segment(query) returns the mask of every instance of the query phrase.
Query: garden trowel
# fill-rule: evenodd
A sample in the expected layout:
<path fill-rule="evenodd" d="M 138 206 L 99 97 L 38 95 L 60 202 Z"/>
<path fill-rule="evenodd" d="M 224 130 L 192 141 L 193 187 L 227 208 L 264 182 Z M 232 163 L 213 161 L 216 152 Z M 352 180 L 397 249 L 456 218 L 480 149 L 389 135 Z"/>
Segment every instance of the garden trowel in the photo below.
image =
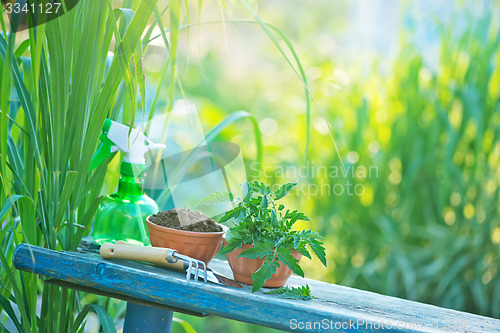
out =
<path fill-rule="evenodd" d="M 241 284 L 218 273 L 207 267 L 204 262 L 178 253 L 176 250 L 167 248 L 157 247 L 148 247 L 133 245 L 118 240 L 115 244 L 107 243 L 102 244 L 99 251 L 101 256 L 106 259 L 120 259 L 149 262 L 166 268 L 182 272 L 186 272 L 186 280 L 188 281 L 192 278 L 196 281 L 201 280 L 227 286 L 242 288 Z"/>

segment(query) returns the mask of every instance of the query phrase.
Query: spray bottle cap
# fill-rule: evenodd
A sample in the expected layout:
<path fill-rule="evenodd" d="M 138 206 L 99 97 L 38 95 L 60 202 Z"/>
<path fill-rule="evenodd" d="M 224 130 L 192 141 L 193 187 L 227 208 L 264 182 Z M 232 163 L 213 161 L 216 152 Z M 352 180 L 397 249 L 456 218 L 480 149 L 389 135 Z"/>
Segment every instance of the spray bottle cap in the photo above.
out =
<path fill-rule="evenodd" d="M 118 151 L 124 152 L 125 154 L 120 172 L 125 175 L 130 176 L 135 176 L 144 171 L 145 165 L 145 154 L 152 149 L 156 149 L 165 148 L 165 145 L 154 143 L 148 138 L 138 129 L 129 127 L 106 118 L 103 128 L 103 132 L 100 137 L 101 143 L 93 157 L 89 169 L 92 170 L 102 163 L 110 156 Z"/>

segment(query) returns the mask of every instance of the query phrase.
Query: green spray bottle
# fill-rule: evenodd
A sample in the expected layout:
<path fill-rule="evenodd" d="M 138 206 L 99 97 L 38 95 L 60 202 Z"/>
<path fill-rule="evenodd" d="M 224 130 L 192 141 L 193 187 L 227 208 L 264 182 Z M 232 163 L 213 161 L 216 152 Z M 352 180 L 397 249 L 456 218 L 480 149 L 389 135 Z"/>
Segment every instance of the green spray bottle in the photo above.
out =
<path fill-rule="evenodd" d="M 125 154 L 121 164 L 118 191 L 103 198 L 96 215 L 92 235 L 95 241 L 100 244 L 122 240 L 133 244 L 144 245 L 151 245 L 145 223 L 147 217 L 158 212 L 158 207 L 154 200 L 149 197 L 144 193 L 142 185 L 142 178 L 145 167 L 145 153 L 152 149 L 165 148 L 164 144 L 155 144 L 140 131 L 110 120 L 106 119 L 100 139 L 101 143 L 91 162 L 90 168 L 91 170 L 101 164 L 110 156 L 121 150 Z"/>

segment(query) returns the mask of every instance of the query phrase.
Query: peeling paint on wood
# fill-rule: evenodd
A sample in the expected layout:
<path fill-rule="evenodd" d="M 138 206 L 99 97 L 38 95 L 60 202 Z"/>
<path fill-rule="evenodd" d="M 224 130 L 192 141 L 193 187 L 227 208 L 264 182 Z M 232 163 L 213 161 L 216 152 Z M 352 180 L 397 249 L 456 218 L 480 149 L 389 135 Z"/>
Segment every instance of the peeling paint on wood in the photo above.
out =
<path fill-rule="evenodd" d="M 25 244 L 20 244 L 15 251 L 13 259 L 15 267 L 51 278 L 112 293 L 195 312 L 212 315 L 294 332 L 488 332 L 500 332 L 500 320 L 419 303 L 312 280 L 294 277 L 289 280 L 289 285 L 298 285 L 309 284 L 312 292 L 318 298 L 308 301 L 282 299 L 274 295 L 265 295 L 260 291 L 252 294 L 250 286 L 240 289 L 193 281 L 187 282 L 183 274 L 143 264 L 120 260 L 108 261 L 93 253 L 59 252 Z M 214 269 L 229 276 L 230 272 L 226 262 L 215 260 L 209 265 Z"/>

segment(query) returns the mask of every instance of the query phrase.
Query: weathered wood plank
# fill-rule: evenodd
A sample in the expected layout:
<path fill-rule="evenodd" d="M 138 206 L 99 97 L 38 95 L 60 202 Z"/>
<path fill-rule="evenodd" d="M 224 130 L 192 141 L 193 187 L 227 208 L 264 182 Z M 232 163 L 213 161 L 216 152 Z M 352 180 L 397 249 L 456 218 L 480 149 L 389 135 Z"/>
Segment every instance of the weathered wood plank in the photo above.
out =
<path fill-rule="evenodd" d="M 111 261 L 102 259 L 99 255 L 90 253 L 59 252 L 22 244 L 16 249 L 13 260 L 16 267 L 52 278 L 83 286 L 159 304 L 204 314 L 213 315 L 294 332 L 328 332 L 500 332 L 500 320 L 484 317 L 359 290 L 312 280 L 293 277 L 288 281 L 293 285 L 310 284 L 313 294 L 319 298 L 309 301 L 286 300 L 275 296 L 259 293 L 251 293 L 250 287 L 239 289 L 191 281 L 187 283 L 182 274 L 155 267 L 127 261 Z M 209 266 L 227 275 L 231 275 L 226 262 L 215 260 Z"/>

